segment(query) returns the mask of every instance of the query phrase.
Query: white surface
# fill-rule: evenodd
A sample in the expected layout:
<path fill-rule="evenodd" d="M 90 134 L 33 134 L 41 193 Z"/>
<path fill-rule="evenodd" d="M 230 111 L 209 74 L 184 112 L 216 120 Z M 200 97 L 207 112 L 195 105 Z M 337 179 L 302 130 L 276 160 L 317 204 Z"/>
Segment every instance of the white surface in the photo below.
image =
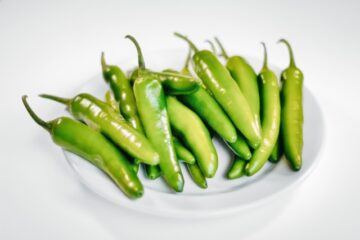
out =
<path fill-rule="evenodd" d="M 149 238 L 150 233 L 158 239 L 217 239 L 221 238 L 266 239 L 360 239 L 360 193 L 359 189 L 360 149 L 358 145 L 358 137 L 360 133 L 358 61 L 360 47 L 359 12 L 360 6 L 358 1 L 244 1 L 240 3 L 233 1 L 190 1 L 161 1 L 128 3 L 117 1 L 32 1 L 0 0 L 0 104 L 2 109 L 0 124 L 1 139 L 0 178 L 0 239 L 130 239 Z M 49 92 L 71 96 L 80 84 L 99 72 L 99 51 L 106 50 L 108 61 L 116 61 L 123 56 L 134 56 L 134 49 L 122 37 L 130 32 L 140 40 L 146 53 L 155 50 L 180 47 L 182 43 L 171 35 L 174 30 L 186 33 L 199 44 L 205 39 L 216 34 L 220 36 L 229 51 L 233 50 L 246 55 L 261 56 L 262 51 L 259 40 L 268 43 L 270 61 L 284 68 L 288 62 L 288 56 L 284 47 L 275 44 L 280 37 L 286 37 L 293 45 L 298 65 L 304 72 L 306 85 L 316 96 L 323 109 L 327 132 L 321 161 L 317 168 L 295 192 L 280 196 L 269 205 L 244 213 L 220 219 L 193 221 L 171 220 L 132 213 L 105 202 L 79 183 L 64 159 L 60 149 L 52 144 L 47 133 L 43 131 L 30 120 L 21 105 L 20 96 L 25 93 L 29 94 L 32 106 L 46 119 L 52 119 L 63 108 L 38 99 L 35 95 L 42 92 Z"/>
<path fill-rule="evenodd" d="M 185 181 L 184 192 L 176 194 L 160 179 L 155 181 L 145 178 L 142 167 L 138 174 L 145 188 L 145 193 L 143 197 L 135 201 L 127 198 L 105 174 L 87 161 L 74 154 L 65 151 L 66 158 L 82 182 L 93 191 L 107 200 L 124 208 L 152 215 L 174 218 L 186 218 L 190 219 L 216 217 L 237 213 L 261 204 L 272 204 L 273 196 L 283 191 L 296 187 L 312 172 L 319 162 L 321 155 L 319 156 L 324 138 L 324 123 L 321 109 L 312 93 L 304 86 L 304 115 L 307 120 L 304 125 L 304 146 L 303 153 L 304 163 L 300 172 L 292 172 L 284 159 L 277 164 L 266 163 L 262 169 L 254 177 L 244 177 L 230 182 L 225 176 L 233 157 L 230 150 L 220 138 L 214 138 L 214 143 L 217 150 L 219 162 L 218 170 L 215 177 L 207 180 L 209 186 L 206 190 L 199 188 L 192 180 L 185 167 L 181 164 Z M 150 63 L 148 67 L 157 71 L 167 68 L 171 65 L 173 69 L 182 69 L 187 52 L 182 49 L 169 49 L 162 51 L 155 51 L 146 55 L 146 61 Z M 90 93 L 102 99 L 109 88 L 101 74 L 98 74 L 84 83 L 85 84 L 76 91 Z M 131 60 L 122 60 L 116 64 L 121 66 L 123 70 L 132 69 L 137 66 L 137 61 L 135 57 Z M 264 60 L 247 57 L 248 61 L 256 69 L 261 68 Z M 281 69 L 277 67 L 270 67 L 280 76 Z"/>

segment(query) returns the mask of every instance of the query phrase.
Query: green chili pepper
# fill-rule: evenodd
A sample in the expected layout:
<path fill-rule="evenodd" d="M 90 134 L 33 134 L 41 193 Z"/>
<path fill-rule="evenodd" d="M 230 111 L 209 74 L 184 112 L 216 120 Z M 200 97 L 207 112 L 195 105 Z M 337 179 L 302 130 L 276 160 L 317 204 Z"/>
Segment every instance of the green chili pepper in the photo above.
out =
<path fill-rule="evenodd" d="M 188 95 L 179 96 L 179 100 L 180 100 L 186 105 L 198 114 L 202 119 L 209 127 L 209 133 L 213 129 L 222 137 L 233 152 L 238 156 L 244 159 L 249 160 L 251 157 L 251 152 L 246 142 L 241 133 L 237 133 L 235 128 L 230 120 L 216 101 L 208 92 L 202 88 L 199 88 L 196 92 Z M 186 74 L 190 74 L 188 67 L 191 58 L 190 51 L 185 63 L 182 73 Z"/>
<path fill-rule="evenodd" d="M 259 115 L 260 109 L 259 95 L 258 90 L 257 77 L 255 72 L 245 59 L 239 56 L 235 56 L 229 57 L 219 39 L 215 37 L 215 40 L 220 48 L 221 54 L 227 62 L 226 67 L 234 80 L 235 80 L 250 106 L 258 125 L 260 125 Z M 244 138 L 240 132 L 238 136 L 237 142 L 228 144 L 228 145 L 232 150 L 239 158 L 235 158 L 232 164 L 227 173 L 227 177 L 230 179 L 238 178 L 242 176 L 244 167 L 245 167 L 244 160 L 250 160 L 252 155 L 248 146 Z"/>
<path fill-rule="evenodd" d="M 177 192 L 181 192 L 183 189 L 184 181 L 180 166 L 175 153 L 166 104 L 166 99 L 162 85 L 155 76 L 147 71 L 145 67 L 145 64 L 140 46 L 134 37 L 128 35 L 125 37 L 132 41 L 136 48 L 138 56 L 139 73 L 134 83 L 134 92 L 139 115 L 143 125 L 146 135 L 160 155 L 160 159 L 159 166 L 163 177 L 169 186 Z"/>
<path fill-rule="evenodd" d="M 105 96 L 105 102 L 110 106 L 111 106 L 114 111 L 120 113 L 119 106 L 119 105 L 111 91 L 106 91 Z"/>
<path fill-rule="evenodd" d="M 108 105 L 112 107 L 113 110 L 117 113 L 121 115 L 120 111 L 119 110 L 120 103 L 118 103 L 114 97 L 113 93 L 111 91 L 107 91 L 105 94 L 105 101 Z M 139 160 L 134 160 L 133 158 L 130 162 L 132 167 L 136 173 L 138 172 L 140 163 Z"/>
<path fill-rule="evenodd" d="M 250 160 L 252 156 L 252 155 L 251 151 L 242 134 L 238 132 L 236 141 L 234 143 L 226 142 L 227 146 L 231 149 L 233 153 L 244 160 Z"/>
<path fill-rule="evenodd" d="M 105 56 L 103 52 L 101 56 L 101 61 L 103 76 L 106 82 L 110 84 L 110 87 L 113 93 L 116 100 L 122 104 L 119 107 L 121 113 L 134 129 L 138 130 L 141 134 L 143 131 L 142 126 L 137 112 L 135 100 L 132 88 L 128 79 L 121 69 L 117 66 L 113 65 L 108 65 L 105 60 Z"/>
<path fill-rule="evenodd" d="M 193 63 L 196 73 L 199 77 L 213 94 L 215 98 L 232 120 L 235 125 L 246 138 L 253 148 L 257 148 L 261 141 L 261 130 L 255 119 L 251 109 L 245 97 L 231 76 L 228 71 L 210 51 L 206 50 L 199 51 L 193 43 L 186 37 L 177 33 L 174 34 L 187 42 L 196 54 L 193 57 Z"/>
<path fill-rule="evenodd" d="M 180 160 L 181 160 L 188 164 L 194 164 L 195 162 L 195 158 L 193 154 L 184 146 L 182 144 L 176 137 L 173 137 L 173 142 L 177 158 Z"/>
<path fill-rule="evenodd" d="M 302 98 L 303 78 L 304 80 L 303 74 L 300 69 L 298 69 L 295 63 L 292 49 L 289 43 L 284 39 L 282 39 L 278 42 L 284 43 L 288 49 L 290 57 L 290 62 L 289 67 L 284 70 L 281 75 L 282 88 L 281 95 L 282 110 L 281 123 L 281 131 L 283 142 L 285 156 L 289 161 L 294 171 L 300 170 L 302 163 L 303 134 L 303 107 Z"/>
<path fill-rule="evenodd" d="M 212 142 L 211 138 L 207 129 L 199 117 L 193 112 L 181 103 L 174 97 L 168 96 L 166 100 L 169 117 L 172 128 L 176 134 L 178 136 L 182 139 L 191 150 L 195 156 L 200 168 L 205 176 L 206 177 L 213 177 L 215 174 L 218 166 L 218 162 L 216 150 Z"/>
<path fill-rule="evenodd" d="M 120 104 L 120 111 L 124 118 L 129 122 L 131 126 L 142 134 L 145 134 L 138 114 L 134 95 L 132 87 L 129 80 L 120 68 L 114 65 L 109 65 L 106 63 L 104 53 L 102 53 L 101 60 L 102 69 L 104 78 L 106 82 L 110 83 L 110 86 L 117 100 Z M 147 165 L 145 168 L 146 175 L 151 179 L 155 179 L 160 176 L 160 171 L 157 166 L 153 166 Z M 135 159 L 134 164 L 138 166 L 139 160 Z"/>
<path fill-rule="evenodd" d="M 74 153 L 86 159 L 107 174 L 122 191 L 130 198 L 140 198 L 143 194 L 143 187 L 139 179 L 129 165 L 125 156 L 102 135 L 82 123 L 66 117 L 58 118 L 48 122 L 41 120 L 33 111 L 28 104 L 26 98 L 28 97 L 23 95 L 22 100 L 28 112 L 35 122 L 41 126 L 49 132 L 54 142 L 66 150 Z"/>
<path fill-rule="evenodd" d="M 281 129 L 278 138 L 278 139 L 270 156 L 269 161 L 273 163 L 277 163 L 280 160 L 283 153 L 283 149 L 282 145 L 283 145 L 281 137 Z"/>
<path fill-rule="evenodd" d="M 239 178 L 244 175 L 245 164 L 248 162 L 243 159 L 236 157 L 235 158 L 233 161 L 231 166 L 228 171 L 226 176 L 227 176 L 228 179 L 235 179 Z"/>
<path fill-rule="evenodd" d="M 176 191 L 181 192 L 183 189 L 184 182 L 180 167 L 175 153 L 166 106 L 165 96 L 160 82 L 151 75 L 145 75 L 139 77 L 135 80 L 134 87 L 134 91 L 137 104 L 141 119 L 147 136 L 160 155 L 160 162 L 159 164 L 161 173 L 168 185 Z"/>
<path fill-rule="evenodd" d="M 257 76 L 254 70 L 251 66 L 243 57 L 239 56 L 233 56 L 229 57 L 219 39 L 215 37 L 215 40 L 219 46 L 221 50 L 222 56 L 226 59 L 227 63 L 226 62 L 226 67 L 244 95 L 254 115 L 258 125 L 260 126 L 260 101 L 258 85 L 257 80 Z"/>
<path fill-rule="evenodd" d="M 269 158 L 278 138 L 280 127 L 280 114 L 281 109 L 280 102 L 280 92 L 278 80 L 274 72 L 268 68 L 267 59 L 267 54 L 266 47 L 264 43 L 262 43 L 264 48 L 264 61 L 263 66 L 258 77 L 260 90 L 261 118 L 262 124 L 263 136 L 262 141 L 260 147 L 253 152 L 252 158 L 245 168 L 245 173 L 249 176 L 253 175 L 260 170 Z"/>
<path fill-rule="evenodd" d="M 114 111 L 109 105 L 89 94 L 83 93 L 78 95 L 71 99 L 67 99 L 45 94 L 40 95 L 41 97 L 53 100 L 65 104 L 70 112 L 74 117 L 83 121 L 88 125 L 93 128 L 100 131 L 109 138 L 123 150 L 131 156 L 136 158 L 147 164 L 154 165 L 159 164 L 159 155 L 146 137 L 131 127 L 122 116 Z"/>
<path fill-rule="evenodd" d="M 159 166 L 157 165 L 145 165 L 145 169 L 146 175 L 149 179 L 154 180 L 161 176 L 161 171 Z"/>
<path fill-rule="evenodd" d="M 201 188 L 206 189 L 208 185 L 206 179 L 203 174 L 197 163 L 193 164 L 186 164 L 188 170 L 191 177 L 196 184 Z"/>
<path fill-rule="evenodd" d="M 213 97 L 201 86 L 196 92 L 185 95 L 178 96 L 180 101 L 181 101 L 190 108 L 197 113 L 202 120 L 212 129 L 220 136 L 224 139 L 229 142 L 235 142 L 237 138 L 236 130 L 231 121 Z M 181 73 L 185 75 L 190 75 L 189 67 L 189 63 L 191 58 L 191 48 L 190 50 Z M 171 70 L 165 70 L 175 72 L 177 71 Z"/>

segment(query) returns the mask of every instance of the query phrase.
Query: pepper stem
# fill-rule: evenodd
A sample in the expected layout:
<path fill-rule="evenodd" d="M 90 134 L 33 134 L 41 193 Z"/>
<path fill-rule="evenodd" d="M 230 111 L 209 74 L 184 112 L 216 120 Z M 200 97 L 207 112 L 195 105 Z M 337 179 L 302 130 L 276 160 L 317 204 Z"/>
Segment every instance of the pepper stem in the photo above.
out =
<path fill-rule="evenodd" d="M 266 46 L 264 42 L 261 42 L 262 45 L 264 49 L 264 56 L 263 65 L 262 69 L 267 69 L 268 67 L 268 59 L 267 50 Z"/>
<path fill-rule="evenodd" d="M 205 42 L 209 44 L 211 48 L 211 51 L 215 54 L 213 55 L 217 55 L 217 51 L 215 46 L 213 42 L 209 40 L 205 40 Z"/>
<path fill-rule="evenodd" d="M 139 69 L 143 70 L 147 69 L 145 67 L 145 64 L 143 56 L 142 51 L 139 44 L 136 39 L 132 36 L 131 35 L 127 35 L 124 37 L 132 41 L 136 48 L 138 56 L 138 65 Z"/>
<path fill-rule="evenodd" d="M 185 63 L 183 69 L 188 69 L 189 68 L 189 64 L 191 59 L 192 54 L 191 56 L 192 50 L 190 47 L 185 61 Z"/>
<path fill-rule="evenodd" d="M 51 128 L 51 124 L 48 122 L 46 122 L 39 117 L 38 116 L 31 108 L 27 101 L 27 95 L 23 95 L 22 97 L 22 101 L 27 111 L 33 120 L 39 125 L 45 129 L 50 132 Z"/>
<path fill-rule="evenodd" d="M 290 62 L 289 67 L 296 67 L 296 66 L 293 53 L 292 48 L 288 41 L 285 39 L 281 39 L 277 42 L 280 43 L 284 43 L 287 47 L 289 52 L 290 58 Z"/>
<path fill-rule="evenodd" d="M 73 99 L 59 97 L 57 96 L 46 94 L 40 94 L 39 96 L 43 98 L 50 99 L 55 101 L 66 105 L 70 105 L 70 104 L 72 100 Z"/>
<path fill-rule="evenodd" d="M 108 66 L 105 59 L 105 53 L 103 52 L 101 52 L 101 62 L 102 70 L 105 71 L 106 71 L 106 70 Z"/>
<path fill-rule="evenodd" d="M 188 43 L 191 48 L 195 53 L 199 51 L 195 44 L 187 37 L 179 33 L 175 32 L 174 35 L 184 40 Z"/>
<path fill-rule="evenodd" d="M 215 39 L 215 40 L 218 45 L 220 48 L 221 52 L 221 56 L 223 56 L 226 60 L 230 58 L 229 57 L 226 51 L 225 50 L 225 49 L 220 41 L 216 36 Z"/>

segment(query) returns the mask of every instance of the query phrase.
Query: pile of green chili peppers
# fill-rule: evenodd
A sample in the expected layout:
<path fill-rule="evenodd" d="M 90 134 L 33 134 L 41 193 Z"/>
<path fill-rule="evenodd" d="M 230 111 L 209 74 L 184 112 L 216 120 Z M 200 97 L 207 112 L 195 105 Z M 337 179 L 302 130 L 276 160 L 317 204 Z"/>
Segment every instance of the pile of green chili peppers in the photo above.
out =
<path fill-rule="evenodd" d="M 140 45 L 133 36 L 126 36 L 137 49 L 138 67 L 127 76 L 119 66 L 107 64 L 104 53 L 101 54 L 101 66 L 103 79 L 110 87 L 103 101 L 87 93 L 80 93 L 70 99 L 42 93 L 40 97 L 52 100 L 65 105 L 74 118 L 62 117 L 49 121 L 42 120 L 30 107 L 26 96 L 22 97 L 23 104 L 34 121 L 49 132 L 54 142 L 61 147 L 86 159 L 104 172 L 129 198 L 135 199 L 143 196 L 144 188 L 137 174 L 142 166 L 148 179 L 162 177 L 169 187 L 176 192 L 183 192 L 184 180 L 181 164 L 184 164 L 194 182 L 200 187 L 205 189 L 208 185 L 206 179 L 214 177 L 218 168 L 218 155 L 212 140 L 214 135 L 223 140 L 233 153 L 233 161 L 226 174 L 227 179 L 236 179 L 242 176 L 251 176 L 260 171 L 266 162 L 277 163 L 284 154 L 293 170 L 297 171 L 301 169 L 303 140 L 303 108 L 302 103 L 303 73 L 296 67 L 291 46 L 284 38 L 279 41 L 287 47 L 290 57 L 290 65 L 281 73 L 280 82 L 274 72 L 269 68 L 266 46 L 262 43 L 264 50 L 263 66 L 258 74 L 243 56 L 228 56 L 219 39 L 214 39 L 219 51 L 219 55 L 214 43 L 210 41 L 212 51 L 198 49 L 192 41 L 182 34 L 174 33 L 177 37 L 185 41 L 189 46 L 189 53 L 182 69 L 165 69 L 160 72 L 146 68 L 144 59 Z"/>

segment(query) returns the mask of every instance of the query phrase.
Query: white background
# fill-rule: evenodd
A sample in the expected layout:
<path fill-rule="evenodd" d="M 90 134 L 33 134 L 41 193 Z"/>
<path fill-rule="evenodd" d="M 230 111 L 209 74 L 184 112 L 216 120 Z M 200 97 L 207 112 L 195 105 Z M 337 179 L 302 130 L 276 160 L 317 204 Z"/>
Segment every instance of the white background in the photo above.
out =
<path fill-rule="evenodd" d="M 0 134 L 0 239 L 165 239 L 299 239 L 360 239 L 360 150 L 358 138 L 360 134 L 359 91 L 360 1 L 166 1 L 133 1 L 129 2 L 113 1 L 33 1 L 0 0 Z M 264 41 L 268 44 L 270 61 L 282 67 L 287 66 L 288 58 L 286 50 L 275 43 L 281 37 L 285 37 L 292 43 L 297 63 L 305 75 L 305 84 L 316 96 L 322 108 L 326 126 L 326 131 L 320 164 L 301 186 L 258 209 L 224 218 L 196 221 L 174 220 L 141 215 L 116 207 L 94 195 L 79 182 L 66 162 L 60 149 L 51 142 L 48 134 L 33 123 L 25 112 L 20 100 L 22 94 L 29 94 L 32 107 L 47 120 L 58 116 L 63 107 L 35 98 L 37 93 L 48 92 L 70 97 L 83 82 L 99 73 L 99 55 L 102 50 L 106 50 L 108 60 L 115 62 L 125 57 L 134 56 L 134 48 L 123 38 L 125 34 L 134 34 L 142 44 L 145 52 L 181 47 L 186 51 L 186 45 L 172 36 L 173 31 L 183 32 L 200 44 L 204 39 L 219 35 L 229 51 L 260 58 L 263 54 L 259 41 Z"/>

